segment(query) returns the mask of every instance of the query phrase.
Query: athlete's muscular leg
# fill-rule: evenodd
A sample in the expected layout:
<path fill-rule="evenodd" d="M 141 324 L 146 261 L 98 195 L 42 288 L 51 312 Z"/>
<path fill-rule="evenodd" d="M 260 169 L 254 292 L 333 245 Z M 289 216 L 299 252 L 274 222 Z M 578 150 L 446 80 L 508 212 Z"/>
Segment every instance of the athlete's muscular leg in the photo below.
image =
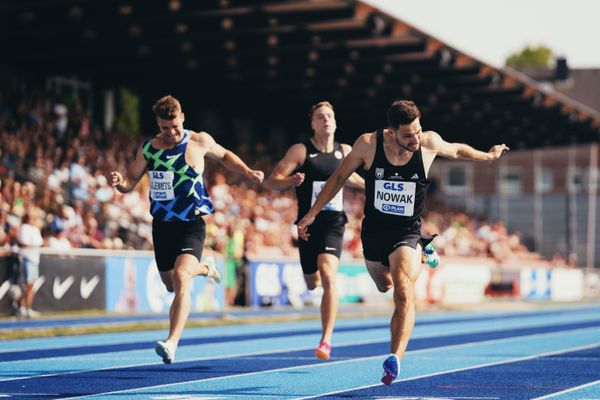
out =
<path fill-rule="evenodd" d="M 381 262 L 371 261 L 365 259 L 365 263 L 368 271 L 372 279 L 375 283 L 377 288 L 380 292 L 384 293 L 393 287 L 392 279 L 390 272 L 390 268 L 382 264 Z"/>
<path fill-rule="evenodd" d="M 321 314 L 321 319 L 323 332 L 321 342 L 331 343 L 331 339 L 333 332 L 335 320 L 337 315 L 339 299 L 337 284 L 337 272 L 339 264 L 339 260 L 335 255 L 323 253 L 317 257 L 317 263 L 323 289 L 323 295 L 320 308 Z"/>
<path fill-rule="evenodd" d="M 167 340 L 177 345 L 182 333 L 191 309 L 191 281 L 194 276 L 199 275 L 208 275 L 208 267 L 200 263 L 195 256 L 188 254 L 182 254 L 176 258 L 175 266 L 172 270 L 160 273 L 163 281 L 169 291 L 174 291 L 175 295 L 169 311 L 170 326 Z"/>
<path fill-rule="evenodd" d="M 400 246 L 389 255 L 391 278 L 392 278 L 394 290 L 393 295 L 395 310 L 390 324 L 391 338 L 391 345 L 390 352 L 397 355 L 399 359 L 403 356 L 412 332 L 415 320 L 414 285 L 418 277 L 421 267 L 420 259 L 421 249 L 420 245 L 417 245 L 417 250 L 407 246 Z"/>

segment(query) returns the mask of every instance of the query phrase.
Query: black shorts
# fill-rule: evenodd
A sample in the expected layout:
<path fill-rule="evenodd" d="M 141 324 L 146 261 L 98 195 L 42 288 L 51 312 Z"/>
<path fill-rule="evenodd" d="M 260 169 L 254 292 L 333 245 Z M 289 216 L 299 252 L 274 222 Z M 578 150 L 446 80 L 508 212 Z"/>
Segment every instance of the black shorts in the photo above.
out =
<path fill-rule="evenodd" d="M 320 212 L 312 225 L 308 227 L 309 238 L 307 242 L 299 238 L 299 245 L 300 261 L 304 274 L 312 274 L 318 271 L 317 261 L 318 254 L 330 254 L 334 255 L 339 259 L 341 255 L 343 243 L 343 237 L 347 220 L 345 213 L 339 212 Z"/>
<path fill-rule="evenodd" d="M 424 236 L 421 234 L 420 227 L 404 229 L 392 231 L 381 231 L 365 229 L 363 227 L 361 234 L 361 238 L 363 246 L 363 253 L 366 260 L 375 262 L 379 262 L 389 267 L 389 255 L 397 248 L 403 246 L 408 246 L 416 250 L 418 244 L 420 244 L 422 249 L 433 240 L 435 236 Z"/>
<path fill-rule="evenodd" d="M 153 219 L 153 238 L 155 258 L 159 271 L 168 271 L 174 268 L 177 257 L 182 254 L 190 254 L 201 260 L 206 233 L 206 227 L 203 218 L 193 221 L 171 221 L 167 222 Z"/>

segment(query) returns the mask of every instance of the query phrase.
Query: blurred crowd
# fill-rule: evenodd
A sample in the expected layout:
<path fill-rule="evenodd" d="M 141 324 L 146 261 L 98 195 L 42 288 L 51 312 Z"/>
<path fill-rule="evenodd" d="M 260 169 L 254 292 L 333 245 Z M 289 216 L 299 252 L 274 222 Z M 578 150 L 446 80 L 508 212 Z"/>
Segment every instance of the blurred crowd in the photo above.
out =
<path fill-rule="evenodd" d="M 104 174 L 109 169 L 125 171 L 145 137 L 133 133 L 102 130 L 92 124 L 88 112 L 75 101 L 68 103 L 40 93 L 24 96 L 4 91 L 0 96 L 0 246 L 19 245 L 19 232 L 25 224 L 28 230 L 37 229 L 45 247 L 56 249 L 82 248 L 150 250 L 152 246 L 147 179 L 143 179 L 133 192 L 124 195 L 109 187 Z M 271 192 L 250 184 L 242 178 L 220 168 L 215 163 L 207 162 L 205 177 L 216 211 L 207 218 L 207 246 L 217 252 L 241 259 L 245 256 L 295 256 L 297 237 L 294 223 L 297 210 L 293 191 Z M 441 254 L 464 256 L 491 256 L 500 263 L 511 257 L 538 257 L 522 244 L 519 232 L 509 232 L 503 223 L 477 219 L 465 213 L 433 200 L 428 202 L 424 228 L 426 233 L 439 234 L 436 243 Z M 344 256 L 362 258 L 360 232 L 364 195 L 361 191 L 346 189 L 345 206 L 349 219 L 344 240 Z M 278 155 L 270 155 L 264 145 L 256 144 L 252 149 L 246 145 L 234 150 L 253 167 L 262 169 L 269 174 Z M 219 132 L 213 132 L 217 140 Z"/>

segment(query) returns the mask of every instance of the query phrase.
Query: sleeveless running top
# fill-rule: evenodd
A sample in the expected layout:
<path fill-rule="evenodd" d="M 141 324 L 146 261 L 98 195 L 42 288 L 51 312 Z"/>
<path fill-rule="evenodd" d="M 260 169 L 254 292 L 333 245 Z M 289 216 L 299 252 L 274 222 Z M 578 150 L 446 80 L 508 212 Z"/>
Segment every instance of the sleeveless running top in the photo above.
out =
<path fill-rule="evenodd" d="M 341 163 L 344 157 L 341 145 L 337 142 L 334 142 L 334 148 L 332 152 L 328 153 L 320 152 L 313 144 L 311 140 L 307 140 L 303 142 L 306 148 L 306 157 L 304 163 L 294 172 L 301 172 L 305 174 L 305 179 L 301 185 L 295 188 L 298 201 L 298 218 L 297 222 L 305 215 L 314 203 L 317 197 L 327 180 Z M 334 212 L 343 213 L 343 188 L 336 195 L 321 211 Z"/>
<path fill-rule="evenodd" d="M 363 228 L 370 230 L 387 231 L 420 228 L 425 196 L 429 182 L 426 178 L 424 169 L 421 149 L 415 152 L 407 164 L 400 166 L 394 166 L 388 161 L 384 151 L 383 140 L 383 130 L 377 130 L 376 135 L 376 152 L 371 168 L 365 171 L 365 197 Z"/>
<path fill-rule="evenodd" d="M 185 153 L 190 137 L 189 130 L 184 130 L 182 139 L 173 149 L 157 149 L 152 146 L 151 139 L 145 141 L 143 147 L 143 155 L 147 163 L 148 174 L 150 179 L 150 190 L 151 214 L 155 219 L 163 221 L 190 221 L 197 220 L 200 216 L 212 213 L 214 209 L 203 181 L 203 176 L 195 171 L 185 160 Z"/>

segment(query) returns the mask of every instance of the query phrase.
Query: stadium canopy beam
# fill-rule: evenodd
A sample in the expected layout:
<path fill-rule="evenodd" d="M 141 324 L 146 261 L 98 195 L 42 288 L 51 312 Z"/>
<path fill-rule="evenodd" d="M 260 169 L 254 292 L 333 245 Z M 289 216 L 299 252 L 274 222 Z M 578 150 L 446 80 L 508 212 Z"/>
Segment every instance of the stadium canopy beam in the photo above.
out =
<path fill-rule="evenodd" d="M 88 81 L 99 89 L 126 85 L 146 96 L 155 96 L 158 91 L 181 92 L 194 107 L 222 108 L 227 114 L 230 108 L 241 114 L 256 113 L 260 98 L 266 99 L 278 121 L 290 134 L 291 140 L 306 127 L 304 108 L 317 101 L 327 99 L 334 103 L 342 125 L 353 127 L 343 133 L 352 141 L 358 131 L 383 126 L 385 109 L 394 98 L 403 97 L 415 99 L 421 107 L 428 125 L 459 140 L 489 145 L 502 138 L 515 146 L 532 146 L 538 137 L 546 144 L 565 144 L 573 140 L 584 142 L 600 139 L 600 113 L 548 90 L 513 70 L 494 68 L 444 43 L 443 38 L 435 38 L 406 23 L 357 0 L 214 0 L 208 1 L 148 0 L 4 0 L 0 5 L 0 47 L 7 56 L 0 62 L 5 69 L 31 76 L 61 75 Z"/>

